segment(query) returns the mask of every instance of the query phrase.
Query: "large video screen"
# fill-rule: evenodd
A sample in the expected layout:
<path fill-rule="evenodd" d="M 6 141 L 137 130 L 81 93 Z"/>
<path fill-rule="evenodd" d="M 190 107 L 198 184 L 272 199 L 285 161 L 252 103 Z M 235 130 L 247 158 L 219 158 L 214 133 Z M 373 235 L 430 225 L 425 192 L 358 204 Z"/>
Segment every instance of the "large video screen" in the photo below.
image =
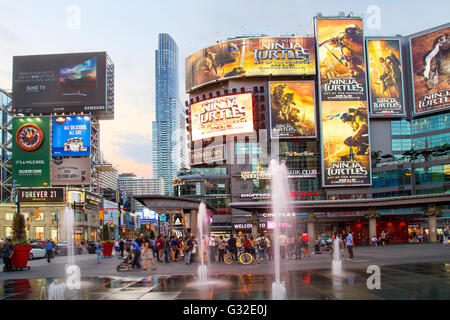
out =
<path fill-rule="evenodd" d="M 32 114 L 62 112 L 79 112 L 86 111 L 101 112 L 106 110 L 106 52 L 94 52 L 90 53 L 57 54 L 47 55 L 19 56 L 13 57 L 13 113 Z"/>
<path fill-rule="evenodd" d="M 315 74 L 315 42 L 314 38 L 304 37 L 289 37 L 277 38 L 261 37 L 259 38 L 247 38 L 232 40 L 215 45 L 195 53 L 186 59 L 186 90 L 188 91 L 199 86 L 219 80 L 241 76 L 276 75 L 288 75 Z"/>
<path fill-rule="evenodd" d="M 193 141 L 219 136 L 234 134 L 249 133 L 254 131 L 253 120 L 253 116 L 252 93 L 239 94 L 229 95 L 210 99 L 190 105 L 191 115 L 192 131 L 191 136 Z"/>
<path fill-rule="evenodd" d="M 367 39 L 367 46 L 368 68 L 369 82 L 370 102 L 371 116 L 405 115 L 405 109 L 403 96 L 402 61 L 400 39 Z"/>
<path fill-rule="evenodd" d="M 90 156 L 90 144 L 91 116 L 81 115 L 79 116 L 61 116 L 53 117 L 53 132 L 52 155 L 55 157 L 61 156 L 65 157 L 74 156 Z"/>
<path fill-rule="evenodd" d="M 280 82 L 270 82 L 270 102 L 271 138 L 303 138 L 316 136 L 316 130 L 315 95 L 314 82 L 310 81 L 284 81 Z"/>
<path fill-rule="evenodd" d="M 443 29 L 414 37 L 410 39 L 411 57 L 412 65 L 414 100 L 414 114 L 421 114 L 446 109 L 450 106 L 449 92 L 450 84 L 450 37 L 449 39 L 450 28 L 448 27 Z"/>

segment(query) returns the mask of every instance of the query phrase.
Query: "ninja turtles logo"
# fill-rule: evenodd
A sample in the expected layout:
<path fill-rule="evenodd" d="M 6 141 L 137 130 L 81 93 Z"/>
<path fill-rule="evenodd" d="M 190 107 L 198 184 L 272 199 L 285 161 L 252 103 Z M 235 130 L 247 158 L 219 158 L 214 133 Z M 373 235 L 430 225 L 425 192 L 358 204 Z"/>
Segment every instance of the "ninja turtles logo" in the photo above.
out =
<path fill-rule="evenodd" d="M 44 139 L 44 134 L 41 128 L 37 124 L 28 123 L 28 124 L 21 125 L 17 131 L 15 139 L 17 144 L 22 150 L 30 152 L 38 149 L 41 145 Z"/>

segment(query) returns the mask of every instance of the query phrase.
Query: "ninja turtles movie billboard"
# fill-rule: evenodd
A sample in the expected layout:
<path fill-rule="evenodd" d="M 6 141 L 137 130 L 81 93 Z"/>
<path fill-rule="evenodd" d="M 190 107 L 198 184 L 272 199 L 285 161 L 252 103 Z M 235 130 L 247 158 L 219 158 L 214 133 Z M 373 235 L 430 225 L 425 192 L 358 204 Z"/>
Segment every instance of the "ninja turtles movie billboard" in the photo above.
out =
<path fill-rule="evenodd" d="M 365 75 L 365 57 L 362 26 L 362 20 L 355 18 L 321 18 L 315 18 L 315 33 L 317 40 L 317 50 L 320 75 L 319 79 L 320 87 L 319 93 L 320 99 L 321 136 L 322 144 L 322 183 L 324 187 L 341 186 L 362 186 L 371 184 L 371 175 L 368 108 L 367 103 Z"/>
<path fill-rule="evenodd" d="M 278 38 L 262 37 L 256 38 L 244 38 L 232 40 L 217 44 L 195 53 L 186 59 L 186 91 L 199 87 L 206 84 L 225 79 L 244 76 L 291 75 L 313 75 L 316 73 L 315 68 L 315 42 L 314 38 L 306 37 L 282 37 Z"/>
<path fill-rule="evenodd" d="M 372 116 L 380 116 L 405 115 L 405 109 L 403 91 L 401 48 L 400 40 L 391 38 L 372 38 L 367 40 L 368 78 L 370 98 L 370 108 Z"/>
<path fill-rule="evenodd" d="M 282 82 L 269 82 L 270 92 L 270 102 L 271 138 L 305 138 L 316 137 L 315 91 L 314 81 L 284 81 Z"/>
<path fill-rule="evenodd" d="M 13 131 L 12 146 L 12 180 L 16 182 L 17 187 L 37 187 L 50 186 L 50 124 L 49 117 L 26 117 L 21 118 L 14 118 L 12 126 Z"/>
<path fill-rule="evenodd" d="M 414 113 L 420 114 L 447 109 L 450 105 L 449 91 L 450 75 L 450 37 L 449 39 L 450 28 L 447 23 L 447 27 L 436 31 L 419 34 L 410 38 L 410 50 L 412 66 L 413 83 Z"/>

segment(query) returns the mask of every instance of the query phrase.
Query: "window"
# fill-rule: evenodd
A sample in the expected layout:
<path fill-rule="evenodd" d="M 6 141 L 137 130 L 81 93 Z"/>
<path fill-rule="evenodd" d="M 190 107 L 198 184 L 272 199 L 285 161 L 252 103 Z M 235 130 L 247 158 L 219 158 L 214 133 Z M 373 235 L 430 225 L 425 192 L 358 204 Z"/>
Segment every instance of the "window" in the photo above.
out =
<path fill-rule="evenodd" d="M 427 184 L 440 183 L 450 181 L 450 164 L 445 164 L 447 165 L 442 165 L 423 168 L 419 168 L 415 169 L 416 180 L 416 184 L 419 185 Z"/>
<path fill-rule="evenodd" d="M 411 150 L 411 139 L 392 139 L 392 151 L 406 151 Z"/>
<path fill-rule="evenodd" d="M 13 219 L 14 213 L 5 213 L 5 220 L 8 221 L 12 221 Z"/>
<path fill-rule="evenodd" d="M 436 115 L 423 118 L 419 119 L 413 120 L 412 127 L 413 134 L 417 134 L 431 132 L 439 130 L 450 129 L 450 120 L 447 114 L 442 114 L 440 115 Z"/>
<path fill-rule="evenodd" d="M 10 238 L 12 235 L 12 227 L 10 226 L 5 226 L 5 238 Z"/>
<path fill-rule="evenodd" d="M 409 121 L 405 120 L 396 121 L 398 120 L 396 120 L 394 121 L 395 120 L 391 121 L 391 134 L 392 136 L 399 135 L 410 135 L 411 133 L 411 126 Z"/>
<path fill-rule="evenodd" d="M 51 228 L 51 233 L 50 231 L 51 236 L 51 239 L 57 241 L 58 241 L 58 230 L 55 228 Z"/>
<path fill-rule="evenodd" d="M 36 240 L 41 241 L 45 240 L 44 239 L 44 227 L 37 227 L 35 228 L 36 232 Z"/>
<path fill-rule="evenodd" d="M 411 174 L 410 170 L 406 169 L 407 170 L 395 170 L 391 171 L 379 172 L 373 174 L 372 183 L 372 188 L 382 188 L 398 186 L 407 185 L 411 185 Z"/>

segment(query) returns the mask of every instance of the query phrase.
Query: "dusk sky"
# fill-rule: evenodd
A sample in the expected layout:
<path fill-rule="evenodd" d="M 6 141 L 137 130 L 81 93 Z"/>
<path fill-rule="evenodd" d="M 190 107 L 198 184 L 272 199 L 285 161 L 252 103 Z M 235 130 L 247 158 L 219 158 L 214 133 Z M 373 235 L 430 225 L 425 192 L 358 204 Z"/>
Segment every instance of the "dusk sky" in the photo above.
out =
<path fill-rule="evenodd" d="M 445 0 L 433 1 L 344 1 L 325 0 L 315 1 L 285 0 L 234 0 L 222 1 L 192 0 L 138 1 L 74 0 L 70 1 L 58 0 L 33 1 L 29 0 L 10 1 L 0 0 L 0 88 L 12 89 L 12 56 L 23 55 L 99 51 L 106 51 L 115 64 L 115 120 L 101 121 L 101 147 L 106 159 L 119 167 L 120 172 L 133 172 L 139 176 L 152 177 L 151 161 L 151 122 L 155 119 L 154 56 L 158 43 L 158 33 L 169 33 L 179 45 L 180 85 L 180 100 L 185 101 L 187 96 L 184 92 L 184 61 L 186 57 L 199 50 L 231 37 L 250 34 L 265 34 L 269 36 L 290 35 L 305 36 L 317 11 L 326 15 L 336 15 L 341 11 L 363 16 L 365 24 L 364 35 L 408 35 L 449 22 L 449 2 Z"/>

